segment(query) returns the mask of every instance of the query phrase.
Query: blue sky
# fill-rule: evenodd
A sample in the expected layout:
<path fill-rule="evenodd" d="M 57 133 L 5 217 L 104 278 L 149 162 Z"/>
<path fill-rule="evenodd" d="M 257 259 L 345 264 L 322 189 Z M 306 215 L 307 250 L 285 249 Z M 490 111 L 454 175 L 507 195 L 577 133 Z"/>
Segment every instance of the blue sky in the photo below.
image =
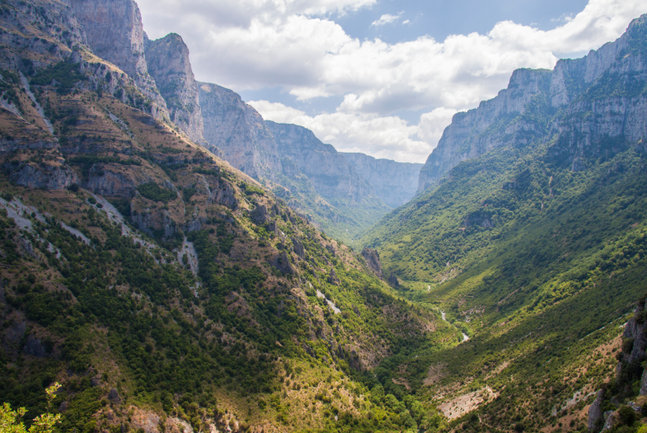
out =
<path fill-rule="evenodd" d="M 647 11 L 645 0 L 400 0 L 155 0 L 138 0 L 147 33 L 154 39 L 171 32 L 178 32 L 188 45 L 196 78 L 228 87 L 239 93 L 267 119 L 299 124 L 312 129 L 319 138 L 342 151 L 360 151 L 374 156 L 406 161 L 423 162 L 434 147 L 455 112 L 473 108 L 505 87 L 512 71 L 518 67 L 552 68 L 559 57 L 577 57 L 618 37 L 632 19 Z"/>
<path fill-rule="evenodd" d="M 362 9 L 352 14 L 348 14 L 336 20 L 346 31 L 349 35 L 362 39 L 378 37 L 391 43 L 414 39 L 421 35 L 427 34 L 438 40 L 442 40 L 451 34 L 486 33 L 499 21 L 511 20 L 520 24 L 532 25 L 545 30 L 552 28 L 557 23 L 563 22 L 566 17 L 573 16 L 586 6 L 587 0 L 546 0 L 540 1 L 532 0 L 432 0 L 428 1 L 412 0 L 401 1 L 388 0 L 377 3 L 378 7 Z M 371 26 L 383 13 L 400 18 L 392 23 L 395 25 Z M 397 25 L 407 20 L 410 21 L 405 25 Z"/>

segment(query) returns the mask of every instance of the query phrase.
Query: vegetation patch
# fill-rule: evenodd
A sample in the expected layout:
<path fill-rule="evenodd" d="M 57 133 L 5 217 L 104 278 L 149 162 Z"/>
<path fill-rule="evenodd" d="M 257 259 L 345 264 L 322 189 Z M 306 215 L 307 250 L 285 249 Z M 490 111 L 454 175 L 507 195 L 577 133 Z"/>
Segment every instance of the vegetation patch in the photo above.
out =
<path fill-rule="evenodd" d="M 149 182 L 137 186 L 137 191 L 144 197 L 150 200 L 166 203 L 176 199 L 178 194 L 173 190 L 162 187 L 154 182 Z"/>

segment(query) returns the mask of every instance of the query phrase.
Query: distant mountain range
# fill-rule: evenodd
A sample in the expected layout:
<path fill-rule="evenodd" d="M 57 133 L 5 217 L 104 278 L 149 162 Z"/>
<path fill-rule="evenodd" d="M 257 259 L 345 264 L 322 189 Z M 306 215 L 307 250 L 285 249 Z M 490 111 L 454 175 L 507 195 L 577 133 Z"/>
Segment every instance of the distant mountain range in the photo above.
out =
<path fill-rule="evenodd" d="M 403 163 L 363 155 L 338 152 L 332 146 L 323 143 L 309 130 L 300 126 L 264 121 L 258 112 L 244 102 L 235 92 L 213 84 L 200 83 L 199 97 L 204 121 L 204 136 L 208 147 L 233 165 L 266 185 L 295 209 L 310 217 L 314 222 L 328 233 L 342 239 L 351 240 L 374 224 L 388 212 L 403 204 L 415 194 L 421 164 Z"/>

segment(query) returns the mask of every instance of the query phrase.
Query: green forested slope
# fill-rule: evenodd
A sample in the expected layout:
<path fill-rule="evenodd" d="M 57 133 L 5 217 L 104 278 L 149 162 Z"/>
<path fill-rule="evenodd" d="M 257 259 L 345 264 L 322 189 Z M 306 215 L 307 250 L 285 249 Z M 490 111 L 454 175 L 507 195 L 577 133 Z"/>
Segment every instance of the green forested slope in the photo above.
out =
<path fill-rule="evenodd" d="M 466 413 L 457 408 L 468 406 L 479 411 L 458 421 L 456 425 L 482 432 L 484 424 L 493 430 L 585 429 L 585 405 L 591 402 L 604 377 L 609 377 L 614 368 L 603 359 L 614 351 L 609 341 L 618 335 L 618 327 L 647 289 L 647 159 L 645 150 L 644 109 L 647 85 L 645 70 L 638 67 L 645 55 L 645 19 L 638 19 L 619 43 L 618 64 L 592 82 L 571 82 L 571 102 L 554 110 L 547 94 L 538 94 L 511 124 L 511 130 L 534 130 L 530 141 L 513 136 L 477 158 L 458 163 L 441 182 L 384 219 L 364 239 L 364 244 L 378 250 L 386 273 L 392 273 L 402 281 L 402 293 L 417 302 L 445 312 L 447 319 L 471 338 L 457 347 L 433 353 L 419 351 L 415 363 L 406 364 L 419 385 L 418 394 L 441 402 L 445 413 L 453 417 Z M 495 127 L 481 138 L 501 134 Z M 626 63 L 638 68 L 625 75 Z M 478 403 L 465 405 L 462 396 Z"/>
<path fill-rule="evenodd" d="M 53 408 L 62 414 L 61 432 L 127 431 L 400 431 L 433 430 L 444 422 L 430 402 L 420 402 L 377 373 L 383 362 L 426 343 L 439 347 L 455 344 L 456 331 L 433 314 L 400 298 L 346 247 L 328 238 L 257 183 L 186 138 L 126 73 L 88 49 L 66 3 L 43 0 L 34 4 L 16 1 L 2 6 L 0 90 L 4 106 L 0 113 L 0 400 L 29 408 L 28 419 L 45 410 L 44 389 L 56 380 L 62 384 Z"/>

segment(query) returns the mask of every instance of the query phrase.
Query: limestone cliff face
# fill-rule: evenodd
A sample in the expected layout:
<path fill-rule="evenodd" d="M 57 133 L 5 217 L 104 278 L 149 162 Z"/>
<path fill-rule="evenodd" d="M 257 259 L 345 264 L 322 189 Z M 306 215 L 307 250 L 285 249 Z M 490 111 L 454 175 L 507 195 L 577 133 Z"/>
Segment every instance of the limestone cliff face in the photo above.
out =
<path fill-rule="evenodd" d="M 375 198 L 392 208 L 401 205 L 414 195 L 420 164 L 410 164 L 374 158 L 364 154 L 337 152 L 333 146 L 322 143 L 310 130 L 296 125 L 280 124 L 268 121 L 267 125 L 277 142 L 283 168 L 283 175 L 295 178 L 304 174 L 313 184 L 316 191 L 332 202 L 344 201 L 351 203 L 359 203 L 369 197 Z"/>
<path fill-rule="evenodd" d="M 204 123 L 204 137 L 209 148 L 237 168 L 251 176 L 277 188 L 278 193 L 295 208 L 312 216 L 314 220 L 324 227 L 330 228 L 330 224 L 344 224 L 358 231 L 367 228 L 390 210 L 404 203 L 415 194 L 420 164 L 409 164 L 386 160 L 379 160 L 366 155 L 337 152 L 333 146 L 322 143 L 310 130 L 296 125 L 280 124 L 264 120 L 258 112 L 244 102 L 235 92 L 213 84 L 199 83 L 200 104 Z"/>
<path fill-rule="evenodd" d="M 366 179 L 374 192 L 386 205 L 393 208 L 397 207 L 407 202 L 414 196 L 417 186 L 419 173 L 423 164 L 411 163 L 404 163 L 386 159 L 377 159 L 367 155 L 359 153 L 341 153 L 341 156 L 351 165 L 361 178 Z"/>
<path fill-rule="evenodd" d="M 435 185 L 448 171 L 462 161 L 475 158 L 506 142 L 515 141 L 524 144 L 543 133 L 542 124 L 519 122 L 519 118 L 524 112 L 529 103 L 548 90 L 550 83 L 550 71 L 521 69 L 514 72 L 510 80 L 508 88 L 501 91 L 495 98 L 481 103 L 478 108 L 465 112 L 458 113 L 453 117 L 452 122 L 445 130 L 437 147 L 428 158 L 420 173 L 418 191 L 421 192 L 431 185 Z"/>
<path fill-rule="evenodd" d="M 204 142 L 203 133 L 203 120 L 200 105 L 197 82 L 195 80 L 189 58 L 189 50 L 180 35 L 172 33 L 164 37 L 153 41 L 145 39 L 145 52 L 148 70 L 155 81 L 158 89 L 165 101 L 169 111 L 170 119 L 195 142 L 200 143 Z"/>
<path fill-rule="evenodd" d="M 539 70 L 518 70 L 513 73 L 508 87 L 491 100 L 482 102 L 477 109 L 456 114 L 420 173 L 418 190 L 422 191 L 436 184 L 459 162 L 477 157 L 495 148 L 509 144 L 522 146 L 541 140 L 548 142 L 553 137 L 558 137 L 558 144 L 551 150 L 554 160 L 569 164 L 576 170 L 582 167 L 587 154 L 598 156 L 602 153 L 616 151 L 619 144 L 639 143 L 647 131 L 647 122 L 644 115 L 647 101 L 639 83 L 644 83 L 647 55 L 644 41 L 647 34 L 647 18 L 643 16 L 633 21 L 624 35 L 616 41 L 608 44 L 580 59 L 559 61 L 553 71 Z"/>
<path fill-rule="evenodd" d="M 153 79 L 149 74 L 145 56 L 144 32 L 140 12 L 134 0 L 71 0 L 70 4 L 74 15 L 83 29 L 87 44 L 96 55 L 113 63 L 121 69 L 133 79 L 142 93 L 152 101 L 152 111 L 155 117 L 160 119 L 168 115 L 165 102 L 159 93 Z"/>
<path fill-rule="evenodd" d="M 259 113 L 250 106 L 244 103 L 238 94 L 230 90 L 214 84 L 206 83 L 199 83 L 199 98 L 204 124 L 204 136 L 209 148 L 221 156 L 235 167 L 257 179 L 267 178 L 281 171 L 281 167 L 276 144 Z"/>
<path fill-rule="evenodd" d="M 280 124 L 268 121 L 267 125 L 276 140 L 284 169 L 282 174 L 287 177 L 293 179 L 304 176 L 311 182 L 318 194 L 330 202 L 337 203 L 341 201 L 354 202 L 359 202 L 365 198 L 372 195 L 371 187 L 367 180 L 361 177 L 341 154 L 336 151 L 332 146 L 321 143 L 310 130 L 300 126 L 288 124 Z"/>
<path fill-rule="evenodd" d="M 0 30 L 0 42 L 2 46 L 7 48 L 0 51 L 0 64 L 3 69 L 11 71 L 21 71 L 25 74 L 31 73 L 30 69 L 38 70 L 51 58 L 62 60 L 68 56 L 70 52 L 69 47 L 80 44 L 84 42 L 83 31 L 68 6 L 60 2 L 47 2 L 34 0 L 29 2 L 17 2 L 9 7 L 2 7 L 2 20 L 3 26 Z M 29 65 L 22 61 L 29 59 Z"/>
<path fill-rule="evenodd" d="M 607 158 L 629 146 L 635 147 L 643 151 L 647 150 L 647 93 L 644 89 L 647 83 L 647 14 L 633 21 L 624 35 L 614 43 L 607 44 L 596 52 L 591 52 L 587 57 L 574 61 L 558 63 L 555 73 L 565 77 L 567 82 L 576 82 L 569 93 L 573 95 L 579 86 L 580 94 L 574 96 L 562 110 L 557 126 L 558 142 L 551 151 L 552 155 L 555 159 L 570 164 L 571 170 L 581 170 L 593 159 Z M 583 83 L 575 81 L 577 76 L 584 77 Z"/>

